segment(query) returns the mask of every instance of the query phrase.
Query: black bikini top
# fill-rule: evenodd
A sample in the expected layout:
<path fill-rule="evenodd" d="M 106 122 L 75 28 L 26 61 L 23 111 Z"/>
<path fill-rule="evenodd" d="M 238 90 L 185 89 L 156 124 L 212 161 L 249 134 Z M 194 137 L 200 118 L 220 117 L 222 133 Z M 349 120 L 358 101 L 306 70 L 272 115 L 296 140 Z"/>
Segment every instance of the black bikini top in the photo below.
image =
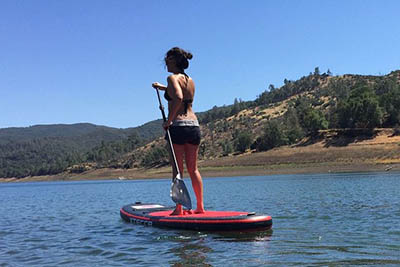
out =
<path fill-rule="evenodd" d="M 187 114 L 188 106 L 190 104 L 193 102 L 193 99 L 185 99 L 183 100 L 184 106 L 184 113 Z M 164 93 L 164 97 L 168 102 L 171 101 L 172 101 L 172 99 L 169 95 L 166 89 Z M 183 73 L 187 78 L 188 76 L 188 75 L 184 73 Z"/>
<path fill-rule="evenodd" d="M 187 112 L 189 104 L 192 104 L 193 100 L 194 99 L 185 99 L 183 100 L 184 108 L 184 113 L 187 114 Z M 165 89 L 164 97 L 168 102 L 171 101 L 172 101 L 172 99 L 169 95 L 167 91 Z"/>

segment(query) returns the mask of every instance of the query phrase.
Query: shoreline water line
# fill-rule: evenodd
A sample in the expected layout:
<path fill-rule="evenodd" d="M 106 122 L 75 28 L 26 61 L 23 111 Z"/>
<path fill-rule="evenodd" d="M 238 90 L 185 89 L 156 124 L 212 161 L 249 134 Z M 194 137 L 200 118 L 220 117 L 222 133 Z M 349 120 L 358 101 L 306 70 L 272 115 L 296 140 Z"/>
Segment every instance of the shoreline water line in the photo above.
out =
<path fill-rule="evenodd" d="M 266 166 L 255 165 L 245 166 L 241 165 L 237 166 L 205 166 L 199 168 L 205 178 L 220 177 L 253 176 L 299 174 L 310 174 L 345 173 L 352 173 L 361 172 L 365 173 L 374 172 L 400 172 L 400 164 L 364 163 L 345 163 L 339 164 L 336 162 L 328 163 L 324 163 L 284 164 L 274 164 Z M 0 183 L 19 182 L 62 181 L 109 180 L 121 180 L 120 177 L 124 177 L 124 180 L 138 180 L 161 179 L 170 179 L 171 170 L 168 165 L 167 167 L 148 169 L 114 169 L 106 168 L 94 170 L 79 174 L 63 173 L 55 175 L 38 176 L 22 178 L 0 178 Z M 184 178 L 187 179 L 187 173 L 184 173 Z"/>

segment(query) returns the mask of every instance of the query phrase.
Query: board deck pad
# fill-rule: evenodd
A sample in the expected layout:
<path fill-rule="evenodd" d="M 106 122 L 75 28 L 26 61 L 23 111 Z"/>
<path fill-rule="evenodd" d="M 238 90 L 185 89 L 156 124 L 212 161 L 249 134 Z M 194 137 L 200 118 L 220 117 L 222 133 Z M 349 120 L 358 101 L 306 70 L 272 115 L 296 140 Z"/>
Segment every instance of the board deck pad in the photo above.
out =
<path fill-rule="evenodd" d="M 180 217 L 198 218 L 202 218 L 206 217 L 213 218 L 221 218 L 235 216 L 248 216 L 246 215 L 250 213 L 245 212 L 225 211 L 205 211 L 205 213 L 198 214 L 185 212 L 187 213 L 180 215 L 171 215 L 171 214 L 173 210 L 165 210 L 167 211 L 162 211 L 152 212 L 148 214 L 151 216 L 156 216 L 171 217 L 175 217 L 182 218 Z"/>
<path fill-rule="evenodd" d="M 202 230 L 215 231 L 230 231 L 245 230 L 260 229 L 264 230 L 272 227 L 272 220 L 271 216 L 265 215 L 259 215 L 254 212 L 232 211 L 206 211 L 205 213 L 197 214 L 187 211 L 182 215 L 170 215 L 173 211 L 174 207 L 168 207 L 158 204 L 152 204 L 136 202 L 137 203 L 126 205 L 120 209 L 120 214 L 121 218 L 130 223 L 161 227 L 165 227 L 177 229 L 182 229 L 202 231 Z"/>

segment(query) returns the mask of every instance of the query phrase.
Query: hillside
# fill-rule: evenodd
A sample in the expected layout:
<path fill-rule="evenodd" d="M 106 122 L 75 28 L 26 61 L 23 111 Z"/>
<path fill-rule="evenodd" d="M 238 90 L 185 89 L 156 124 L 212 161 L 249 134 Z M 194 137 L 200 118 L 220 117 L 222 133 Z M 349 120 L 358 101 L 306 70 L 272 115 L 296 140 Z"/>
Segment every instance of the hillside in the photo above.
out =
<path fill-rule="evenodd" d="M 201 160 L 212 160 L 216 162 L 228 156 L 235 156 L 239 158 L 246 151 L 260 152 L 287 145 L 291 146 L 300 144 L 308 138 L 314 139 L 328 129 L 347 129 L 342 131 L 338 130 L 337 138 L 343 140 L 347 138 L 346 145 L 355 141 L 354 136 L 362 136 L 369 133 L 372 129 L 382 127 L 397 127 L 400 120 L 400 110 L 394 107 L 400 106 L 400 71 L 396 71 L 384 76 L 369 76 L 353 75 L 331 76 L 327 74 L 311 74 L 296 81 L 285 81 L 285 85 L 277 89 L 270 85 L 270 90 L 264 92 L 254 101 L 243 102 L 237 101 L 232 105 L 213 109 L 200 115 L 203 139 L 201 144 L 199 156 Z M 124 156 L 113 163 L 114 167 L 122 166 L 128 162 L 130 167 L 157 167 L 168 164 L 167 152 L 164 148 L 166 142 L 161 138 L 153 141 Z M 353 102 L 357 103 L 372 103 L 365 110 L 375 110 L 379 117 L 373 126 L 369 124 L 375 114 L 368 114 L 369 111 L 363 111 L 361 106 L 356 106 L 354 111 L 346 106 Z M 356 108 L 360 110 L 358 117 L 352 117 L 356 112 Z M 384 102 L 389 98 L 391 102 Z M 365 96 L 364 92 L 371 94 Z"/>
<path fill-rule="evenodd" d="M 128 143 L 132 143 L 130 147 L 131 148 L 163 134 L 157 122 L 151 122 L 139 127 L 126 129 L 119 129 L 85 123 L 66 125 L 62 124 L 56 125 L 39 125 L 23 128 L 10 128 L 0 129 L 0 177 L 22 177 L 32 175 L 38 175 L 55 174 L 64 171 L 71 165 L 86 161 L 91 157 L 102 147 L 106 144 L 122 144 L 126 148 Z"/>
<path fill-rule="evenodd" d="M 88 123 L 81 123 L 66 125 L 68 124 L 44 125 L 38 125 L 27 127 L 16 127 L 0 129 L 0 145 L 9 142 L 22 142 L 45 138 L 69 138 L 73 139 L 78 137 L 82 139 L 86 142 L 92 141 L 97 144 L 102 141 L 108 142 L 109 141 L 114 141 L 125 138 L 134 133 L 138 134 L 140 138 L 144 139 L 146 138 L 151 139 L 162 134 L 158 121 L 152 121 L 141 126 L 132 128 L 122 129 L 96 125 Z"/>
<path fill-rule="evenodd" d="M 255 166 L 284 165 L 296 164 L 300 166 L 313 162 L 314 155 L 329 162 L 341 163 L 335 159 L 343 158 L 346 163 L 362 159 L 363 149 L 383 164 L 386 159 L 394 164 L 398 155 L 397 150 L 393 152 L 377 149 L 369 152 L 367 144 L 358 141 L 385 137 L 384 145 L 396 146 L 400 116 L 400 71 L 395 71 L 383 76 L 374 76 L 350 75 L 332 76 L 330 72 L 321 74 L 317 67 L 314 72 L 295 81 L 285 80 L 283 87 L 275 88 L 272 84 L 254 100 L 245 102 L 237 100 L 231 105 L 219 107 L 198 114 L 202 129 L 203 137 L 199 153 L 201 165 L 205 170 L 222 169 L 226 166 L 249 168 L 251 162 Z M 112 173 L 129 172 L 147 176 L 153 173 L 162 173 L 168 163 L 168 155 L 162 135 L 159 119 L 139 127 L 127 129 L 115 129 L 90 125 L 82 125 L 75 130 L 62 128 L 63 126 L 51 126 L 47 129 L 37 126 L 26 129 L 0 129 L 0 145 L 9 150 L 17 143 L 20 150 L 21 142 L 43 142 L 59 151 L 71 151 L 76 156 L 58 169 L 43 171 L 39 174 L 55 174 L 67 170 L 66 175 L 102 173 L 101 170 L 113 170 Z M 18 176 L 6 171 L 11 165 L 4 164 L 14 157 L 22 162 L 30 161 L 20 155 L 11 154 L 4 156 L 4 152 L 0 157 L 0 166 L 4 177 Z M 36 159 L 58 165 L 57 160 L 47 158 L 47 153 Z M 347 151 L 358 143 L 357 152 Z M 286 161 L 280 162 L 280 150 L 285 156 Z M 336 156 L 323 157 L 320 151 Z M 310 148 L 310 153 L 301 155 L 306 148 Z M 376 164 L 370 159 L 364 159 L 370 164 Z M 317 148 L 324 143 L 324 149 Z M 71 144 L 67 149 L 64 144 Z M 33 171 L 31 175 L 38 175 Z M 89 139 L 93 142 L 88 145 Z"/>

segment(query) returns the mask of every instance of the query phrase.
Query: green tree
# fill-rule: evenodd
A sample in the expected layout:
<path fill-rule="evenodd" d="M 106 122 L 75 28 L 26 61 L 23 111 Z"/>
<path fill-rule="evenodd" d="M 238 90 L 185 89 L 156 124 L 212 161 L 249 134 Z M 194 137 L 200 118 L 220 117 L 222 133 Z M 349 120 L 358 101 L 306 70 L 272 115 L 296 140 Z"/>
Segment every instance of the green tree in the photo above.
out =
<path fill-rule="evenodd" d="M 271 83 L 268 87 L 269 92 L 275 91 L 276 89 L 274 85 L 272 84 Z"/>
<path fill-rule="evenodd" d="M 252 138 L 250 133 L 246 131 L 239 133 L 234 142 L 234 146 L 236 150 L 243 153 L 244 152 L 249 148 L 252 142 Z"/>
<path fill-rule="evenodd" d="M 234 103 L 231 110 L 230 114 L 231 116 L 237 114 L 240 110 L 240 106 L 239 102 L 237 98 L 235 98 L 234 101 Z"/>
<path fill-rule="evenodd" d="M 262 136 L 258 137 L 255 142 L 255 147 L 257 151 L 265 151 L 271 149 L 275 147 L 278 147 L 287 143 L 287 138 L 277 121 L 268 121 L 264 129 L 264 134 L 263 132 Z"/>
<path fill-rule="evenodd" d="M 155 148 L 151 148 L 148 152 L 146 152 L 142 160 L 141 165 L 145 167 L 151 167 L 162 164 L 166 164 L 168 161 L 168 152 L 166 148 L 164 147 L 153 147 Z"/>
<path fill-rule="evenodd" d="M 339 102 L 337 110 L 338 116 L 338 120 L 340 127 L 345 128 L 373 128 L 381 125 L 383 114 L 382 110 L 379 104 L 377 97 L 372 89 L 366 86 L 362 86 L 356 88 L 352 90 L 349 97 L 345 100 Z"/>
<path fill-rule="evenodd" d="M 319 67 L 315 67 L 314 71 L 314 75 L 319 76 L 320 74 L 320 72 Z"/>
<path fill-rule="evenodd" d="M 324 129 L 328 129 L 328 122 L 322 112 L 313 108 L 309 99 L 305 98 L 300 98 L 296 101 L 295 106 L 298 116 L 300 124 L 307 134 L 314 134 L 318 132 L 318 130 Z"/>
<path fill-rule="evenodd" d="M 221 143 L 222 148 L 223 152 L 223 156 L 226 156 L 233 152 L 233 147 L 231 142 L 228 141 L 226 142 Z"/>
<path fill-rule="evenodd" d="M 325 118 L 321 111 L 310 108 L 306 110 L 306 114 L 304 115 L 304 119 L 303 123 L 304 127 L 309 134 L 314 134 L 318 133 L 319 130 L 326 129 L 328 128 L 328 122 Z"/>
<path fill-rule="evenodd" d="M 392 127 L 400 123 L 400 86 L 395 86 L 391 88 L 388 91 L 381 95 L 380 99 L 380 104 L 383 108 L 385 112 L 385 119 L 384 123 L 386 126 L 390 126 Z"/>
<path fill-rule="evenodd" d="M 288 141 L 288 144 L 292 144 L 296 142 L 305 136 L 305 133 L 303 129 L 300 124 L 298 116 L 295 108 L 291 107 L 290 106 L 284 115 L 283 119 L 285 128 L 284 131 L 286 132 L 286 136 Z"/>

